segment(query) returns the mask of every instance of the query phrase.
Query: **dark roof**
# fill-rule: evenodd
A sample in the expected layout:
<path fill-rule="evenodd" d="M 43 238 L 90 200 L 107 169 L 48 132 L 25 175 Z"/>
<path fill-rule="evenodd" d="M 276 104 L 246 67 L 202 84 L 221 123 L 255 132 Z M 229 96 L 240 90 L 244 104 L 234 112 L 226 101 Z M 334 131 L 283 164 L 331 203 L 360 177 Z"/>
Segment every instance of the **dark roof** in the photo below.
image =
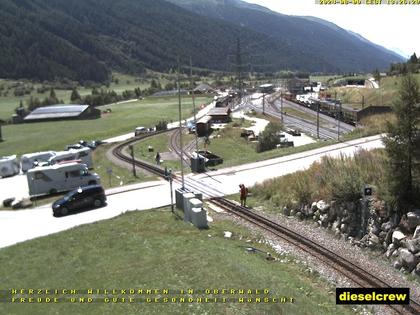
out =
<path fill-rule="evenodd" d="M 228 115 L 229 115 L 231 111 L 230 108 L 226 107 L 214 107 L 216 108 L 212 108 L 208 113 L 209 116 Z"/>
<path fill-rule="evenodd" d="M 25 121 L 30 120 L 48 119 L 57 118 L 66 118 L 77 117 L 87 109 L 90 105 L 71 105 L 61 104 L 59 105 L 55 105 L 37 108 L 24 118 Z"/>

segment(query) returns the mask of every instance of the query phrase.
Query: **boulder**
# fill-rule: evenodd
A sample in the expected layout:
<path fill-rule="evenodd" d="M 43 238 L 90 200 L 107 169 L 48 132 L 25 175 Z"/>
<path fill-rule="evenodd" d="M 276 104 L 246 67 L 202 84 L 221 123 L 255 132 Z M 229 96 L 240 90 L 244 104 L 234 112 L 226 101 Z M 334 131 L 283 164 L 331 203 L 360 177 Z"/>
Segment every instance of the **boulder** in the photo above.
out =
<path fill-rule="evenodd" d="M 401 263 L 403 267 L 404 267 L 410 272 L 415 268 L 418 262 L 415 256 L 407 249 L 401 249 L 399 252 L 399 259 L 398 259 Z"/>
<path fill-rule="evenodd" d="M 379 223 L 375 221 L 376 222 L 373 222 L 370 228 L 371 233 L 376 234 L 374 235 L 379 235 L 379 234 L 381 230 Z"/>
<path fill-rule="evenodd" d="M 392 242 L 388 247 L 386 252 L 385 255 L 388 258 L 390 258 L 393 253 L 394 252 L 396 248 L 394 244 Z"/>
<path fill-rule="evenodd" d="M 324 213 L 328 211 L 330 206 L 322 200 L 321 200 L 319 201 L 318 201 L 316 205 L 318 210 L 322 213 Z"/>
<path fill-rule="evenodd" d="M 370 246 L 374 246 L 378 245 L 380 241 L 379 240 L 378 236 L 377 236 L 374 234 L 370 234 L 369 237 L 369 244 Z"/>
<path fill-rule="evenodd" d="M 381 231 L 378 236 L 383 242 L 386 238 L 387 234 L 387 232 L 383 231 Z"/>
<path fill-rule="evenodd" d="M 420 275 L 420 264 L 419 262 L 414 270 L 417 275 Z"/>
<path fill-rule="evenodd" d="M 398 261 L 395 261 L 393 265 L 394 267 L 395 268 L 399 270 L 402 266 L 402 263 L 401 262 L 397 260 Z"/>
<path fill-rule="evenodd" d="M 420 239 L 416 238 L 418 239 L 407 240 L 406 242 L 406 246 L 409 251 L 414 254 L 418 253 L 420 250 Z"/>
<path fill-rule="evenodd" d="M 393 228 L 394 226 L 393 227 L 393 222 L 391 221 L 390 221 L 383 223 L 381 226 L 381 230 L 387 232 Z"/>
<path fill-rule="evenodd" d="M 418 225 L 415 230 L 414 235 L 413 233 L 413 238 L 420 238 L 420 225 Z"/>
<path fill-rule="evenodd" d="M 399 246 L 402 240 L 406 238 L 406 235 L 400 231 L 397 230 L 393 232 L 392 237 L 392 241 L 394 244 Z"/>
<path fill-rule="evenodd" d="M 407 213 L 407 222 L 410 229 L 413 229 L 420 225 L 420 209 L 417 209 Z"/>

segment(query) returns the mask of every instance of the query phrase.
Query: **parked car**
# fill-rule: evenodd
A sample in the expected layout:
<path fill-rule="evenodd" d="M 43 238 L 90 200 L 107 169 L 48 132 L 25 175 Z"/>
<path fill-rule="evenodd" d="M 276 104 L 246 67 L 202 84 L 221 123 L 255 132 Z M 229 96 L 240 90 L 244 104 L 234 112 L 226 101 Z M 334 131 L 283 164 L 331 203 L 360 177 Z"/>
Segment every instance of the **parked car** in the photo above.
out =
<path fill-rule="evenodd" d="M 103 187 L 99 185 L 89 185 L 87 186 L 80 187 L 77 189 L 73 190 L 68 193 L 62 198 L 55 201 L 52 206 L 53 214 L 55 216 L 68 214 L 70 212 L 87 208 L 93 207 L 97 208 L 106 205 L 106 196 Z"/>
<path fill-rule="evenodd" d="M 138 127 L 136 128 L 135 129 L 135 136 L 137 136 L 148 132 L 148 129 L 144 127 Z"/>

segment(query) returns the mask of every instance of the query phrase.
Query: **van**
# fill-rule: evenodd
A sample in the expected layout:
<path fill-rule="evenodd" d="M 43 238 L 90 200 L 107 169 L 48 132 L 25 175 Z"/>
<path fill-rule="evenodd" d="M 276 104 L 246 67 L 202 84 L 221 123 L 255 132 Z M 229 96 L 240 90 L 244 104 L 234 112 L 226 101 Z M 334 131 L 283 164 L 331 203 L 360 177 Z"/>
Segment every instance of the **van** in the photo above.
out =
<path fill-rule="evenodd" d="M 20 160 L 21 164 L 21 168 L 24 173 L 36 166 L 41 162 L 48 162 L 49 159 L 56 154 L 54 151 L 47 151 L 43 152 L 39 152 L 26 154 L 22 155 Z"/>
<path fill-rule="evenodd" d="M 5 177 L 13 176 L 20 173 L 20 166 L 17 160 L 17 159 L 16 155 L 13 155 L 11 156 L 0 157 L 0 176 L 4 178 Z"/>
<path fill-rule="evenodd" d="M 32 169 L 27 172 L 27 178 L 30 196 L 35 196 L 53 194 L 59 192 L 72 190 L 80 186 L 92 185 L 100 183 L 100 177 L 95 173 L 90 173 L 86 165 L 75 162 L 71 162 L 64 164 L 57 164 L 50 166 L 42 166 Z"/>
<path fill-rule="evenodd" d="M 93 207 L 97 208 L 106 205 L 106 196 L 103 187 L 99 185 L 87 185 L 79 188 L 71 191 L 62 198 L 55 201 L 52 205 L 53 215 L 55 216 L 68 214 L 70 212 L 86 208 Z"/>
<path fill-rule="evenodd" d="M 70 161 L 79 160 L 84 164 L 90 169 L 93 168 L 93 164 L 91 152 L 91 148 L 84 147 L 80 149 L 71 149 L 68 151 L 64 151 L 56 152 L 55 156 L 52 156 L 48 161 L 50 165 L 58 164 L 62 162 Z"/>

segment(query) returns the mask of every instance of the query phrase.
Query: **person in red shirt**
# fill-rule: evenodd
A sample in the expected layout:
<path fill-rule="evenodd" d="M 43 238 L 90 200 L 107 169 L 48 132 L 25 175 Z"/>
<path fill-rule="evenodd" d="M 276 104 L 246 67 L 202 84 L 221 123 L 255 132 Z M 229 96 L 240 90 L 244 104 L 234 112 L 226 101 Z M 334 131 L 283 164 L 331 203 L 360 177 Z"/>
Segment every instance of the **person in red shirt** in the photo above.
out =
<path fill-rule="evenodd" d="M 246 206 L 246 199 L 248 194 L 248 190 L 243 183 L 239 185 L 240 189 L 240 196 L 241 206 L 247 207 Z"/>

